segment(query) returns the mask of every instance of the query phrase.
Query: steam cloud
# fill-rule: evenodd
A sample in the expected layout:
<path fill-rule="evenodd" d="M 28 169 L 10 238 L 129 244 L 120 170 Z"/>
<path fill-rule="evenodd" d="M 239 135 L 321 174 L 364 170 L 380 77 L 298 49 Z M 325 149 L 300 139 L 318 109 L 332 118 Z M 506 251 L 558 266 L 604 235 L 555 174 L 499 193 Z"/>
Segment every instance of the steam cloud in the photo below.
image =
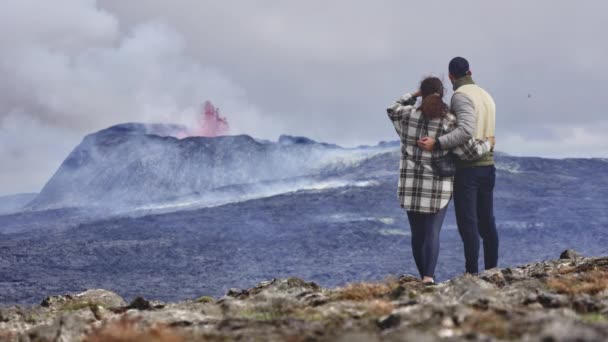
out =
<path fill-rule="evenodd" d="M 110 13 L 99 8 L 95 0 L 64 0 L 48 1 L 26 0 L 5 0 L 0 11 L 0 45 L 3 52 L 0 56 L 0 159 L 0 195 L 25 191 L 38 191 L 69 152 L 85 134 L 119 123 L 136 121 L 143 122 L 177 123 L 193 128 L 193 135 L 215 135 L 227 133 L 227 123 L 210 103 L 205 104 L 204 121 L 200 122 L 200 108 L 204 99 L 212 99 L 222 107 L 245 117 L 231 132 L 248 131 L 248 124 L 259 120 L 257 110 L 245 100 L 243 91 L 215 68 L 202 65 L 188 54 L 184 41 L 176 31 L 161 22 L 146 22 L 127 30 L 122 28 L 117 18 Z"/>
<path fill-rule="evenodd" d="M 512 0 L 500 2 L 474 1 L 475 6 L 464 7 L 456 3 L 409 3 L 393 0 L 382 6 L 370 1 L 338 1 L 274 2 L 271 9 L 256 2 L 180 1 L 152 0 L 127 1 L 121 0 L 3 0 L 0 9 L 0 195 L 26 191 L 38 191 L 84 134 L 127 121 L 176 123 L 198 128 L 202 102 L 208 99 L 228 114 L 231 134 L 245 133 L 272 140 L 282 133 L 308 136 L 321 140 L 353 146 L 395 138 L 393 129 L 383 116 L 383 107 L 400 91 L 411 90 L 420 77 L 429 73 L 445 75 L 447 61 L 455 55 L 464 55 L 473 62 L 475 79 L 492 92 L 499 107 L 498 128 L 500 151 L 520 155 L 606 157 L 608 121 L 603 113 L 603 98 L 589 89 L 603 89 L 608 73 L 604 60 L 608 57 L 608 48 L 600 43 L 607 26 L 603 16 L 608 5 L 603 1 L 569 2 Z M 439 22 L 448 22 L 454 17 L 471 17 L 460 29 L 469 33 L 465 39 L 443 39 L 444 44 L 434 44 L 427 37 L 445 37 L 446 25 L 428 25 L 428 12 Z M 410 35 L 405 40 L 403 32 L 414 32 L 424 26 L 426 35 Z M 250 104 L 240 86 L 244 87 L 257 106 Z M 562 18 L 571 19 L 566 26 Z M 487 13 L 502 13 L 499 17 Z"/>

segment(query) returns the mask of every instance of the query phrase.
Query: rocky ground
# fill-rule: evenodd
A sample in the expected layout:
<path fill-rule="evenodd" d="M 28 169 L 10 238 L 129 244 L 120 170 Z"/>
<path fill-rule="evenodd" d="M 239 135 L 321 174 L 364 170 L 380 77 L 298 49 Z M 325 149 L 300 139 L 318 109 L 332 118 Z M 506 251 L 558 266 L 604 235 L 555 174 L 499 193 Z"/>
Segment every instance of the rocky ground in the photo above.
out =
<path fill-rule="evenodd" d="M 0 341 L 196 341 L 423 341 L 498 340 L 549 341 L 608 341 L 608 258 L 583 258 L 571 251 L 566 251 L 556 260 L 510 268 L 489 270 L 477 276 L 465 275 L 434 286 L 424 286 L 413 277 L 405 276 L 380 283 L 351 284 L 338 289 L 325 289 L 297 278 L 270 280 L 247 290 L 232 289 L 222 298 L 203 297 L 179 303 L 164 303 L 138 298 L 128 305 L 119 295 L 103 290 L 91 290 L 78 294 L 47 297 L 39 306 L 28 308 L 15 306 L 0 309 Z"/>

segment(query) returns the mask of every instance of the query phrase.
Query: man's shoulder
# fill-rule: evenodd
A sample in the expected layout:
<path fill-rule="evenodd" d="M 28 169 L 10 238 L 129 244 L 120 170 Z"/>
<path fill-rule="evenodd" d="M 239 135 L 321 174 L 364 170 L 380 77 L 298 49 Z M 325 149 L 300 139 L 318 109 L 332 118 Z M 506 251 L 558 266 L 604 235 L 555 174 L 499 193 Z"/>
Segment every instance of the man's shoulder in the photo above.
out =
<path fill-rule="evenodd" d="M 485 89 L 480 87 L 481 88 L 479 88 L 482 93 L 485 97 L 493 102 L 494 101 L 493 98 L 489 92 Z"/>
<path fill-rule="evenodd" d="M 478 87 L 480 95 L 481 100 L 484 102 L 487 107 L 494 108 L 494 109 L 491 110 L 495 110 L 495 105 L 496 107 L 495 102 L 492 96 L 485 88 L 479 87 Z"/>
<path fill-rule="evenodd" d="M 454 95 L 457 95 L 461 96 L 465 95 L 479 92 L 487 95 L 490 96 L 489 92 L 484 88 L 480 86 L 477 84 L 465 84 L 467 85 L 460 86 L 454 93 Z"/>
<path fill-rule="evenodd" d="M 452 97 L 451 104 L 453 105 L 459 102 L 461 103 L 470 101 L 473 102 L 476 100 L 489 101 L 491 100 L 493 103 L 493 99 L 488 91 L 476 84 L 470 84 L 459 87 L 454 93 Z"/>
<path fill-rule="evenodd" d="M 459 86 L 457 90 L 456 89 L 453 96 L 469 96 L 480 91 L 484 89 L 482 88 L 476 84 L 466 84 L 466 85 Z"/>
<path fill-rule="evenodd" d="M 457 91 L 452 95 L 451 100 L 451 107 L 460 106 L 458 105 L 467 104 L 472 104 L 472 100 L 471 96 L 466 93 L 458 91 Z"/>

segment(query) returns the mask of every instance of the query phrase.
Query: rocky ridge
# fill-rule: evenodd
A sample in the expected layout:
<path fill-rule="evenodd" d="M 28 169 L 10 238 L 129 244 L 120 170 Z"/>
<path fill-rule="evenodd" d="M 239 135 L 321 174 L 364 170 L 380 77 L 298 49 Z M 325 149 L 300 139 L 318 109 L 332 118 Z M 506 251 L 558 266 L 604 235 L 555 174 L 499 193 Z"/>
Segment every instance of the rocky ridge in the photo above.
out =
<path fill-rule="evenodd" d="M 412 276 L 404 276 L 379 283 L 350 284 L 336 289 L 325 289 L 316 284 L 296 278 L 269 280 L 247 290 L 232 289 L 222 298 L 202 297 L 177 303 L 164 303 L 138 298 L 128 304 L 117 294 L 103 290 L 89 290 L 79 294 L 47 297 L 36 307 L 8 307 L 0 309 L 0 341 L 225 341 L 229 340 L 282 341 L 493 341 L 512 340 L 535 341 L 605 341 L 608 337 L 608 257 L 590 258 L 582 257 L 572 251 L 566 251 L 556 260 L 502 269 L 491 269 L 476 276 L 464 275 L 434 286 L 425 286 Z"/>

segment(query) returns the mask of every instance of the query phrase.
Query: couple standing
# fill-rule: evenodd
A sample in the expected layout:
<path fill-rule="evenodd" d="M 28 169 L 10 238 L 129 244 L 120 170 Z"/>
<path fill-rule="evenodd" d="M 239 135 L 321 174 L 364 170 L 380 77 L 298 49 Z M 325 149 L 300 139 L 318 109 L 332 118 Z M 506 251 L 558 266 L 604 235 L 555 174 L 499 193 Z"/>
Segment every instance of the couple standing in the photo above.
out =
<path fill-rule="evenodd" d="M 493 192 L 495 181 L 495 171 L 493 155 L 495 128 L 495 104 L 490 95 L 473 81 L 468 61 L 461 57 L 455 57 L 449 64 L 449 77 L 454 89 L 450 107 L 442 101 L 445 93 L 442 81 L 435 77 L 429 77 L 423 80 L 417 92 L 404 94 L 386 110 L 400 138 L 402 154 L 398 190 L 401 206 L 406 210 L 411 229 L 412 251 L 420 275 L 424 284 L 434 284 L 435 270 L 439 253 L 439 236 L 449 202 L 453 193 L 458 229 L 464 245 L 466 272 L 473 274 L 478 273 L 478 262 L 481 236 L 483 240 L 485 270 L 496 267 L 498 258 L 498 238 L 493 210 Z M 420 106 L 416 106 L 417 97 L 422 97 Z"/>

